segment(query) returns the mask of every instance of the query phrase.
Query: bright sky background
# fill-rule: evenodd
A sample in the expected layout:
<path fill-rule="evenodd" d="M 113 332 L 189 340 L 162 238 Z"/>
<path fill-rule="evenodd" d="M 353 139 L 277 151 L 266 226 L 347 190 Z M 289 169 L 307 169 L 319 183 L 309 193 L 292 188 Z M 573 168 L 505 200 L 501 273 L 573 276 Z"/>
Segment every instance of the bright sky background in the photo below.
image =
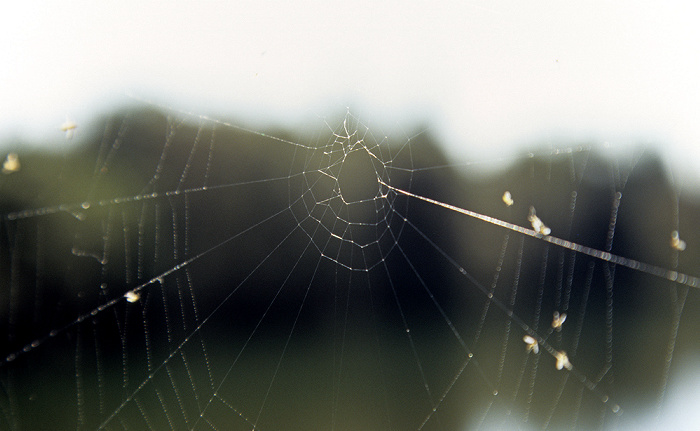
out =
<path fill-rule="evenodd" d="M 513 146 L 548 140 L 555 145 L 590 138 L 615 144 L 658 142 L 664 153 L 686 167 L 700 168 L 700 57 L 697 53 L 700 36 L 696 6 L 684 1 L 491 1 L 312 1 L 274 2 L 252 1 L 120 1 L 72 1 L 12 2 L 0 15 L 0 142 L 16 137 L 45 140 L 68 117 L 83 125 L 128 93 L 193 112 L 293 124 L 309 113 L 336 114 L 349 106 L 363 118 L 413 125 L 413 121 L 427 121 L 456 157 L 470 158 L 512 151 Z"/>

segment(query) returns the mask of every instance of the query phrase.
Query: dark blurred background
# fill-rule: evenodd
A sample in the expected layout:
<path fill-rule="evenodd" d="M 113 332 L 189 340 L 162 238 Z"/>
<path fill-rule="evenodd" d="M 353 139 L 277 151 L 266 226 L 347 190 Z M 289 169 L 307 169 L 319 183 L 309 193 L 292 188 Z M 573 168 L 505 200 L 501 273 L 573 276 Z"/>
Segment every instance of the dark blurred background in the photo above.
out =
<path fill-rule="evenodd" d="M 9 152 L 18 153 L 21 169 L 0 176 L 0 305 L 1 356 L 18 355 L 0 368 L 2 429 L 93 429 L 104 423 L 108 429 L 208 428 L 280 430 L 325 429 L 418 429 L 473 352 L 474 356 L 422 429 L 465 429 L 495 426 L 606 428 L 632 426 L 658 410 L 679 299 L 688 294 L 672 352 L 671 383 L 682 379 L 680 365 L 697 356 L 698 292 L 645 273 L 605 263 L 394 192 L 376 181 L 529 228 L 527 218 L 531 204 L 555 235 L 603 251 L 609 244 L 615 194 L 623 193 L 614 225 L 611 253 L 697 276 L 700 208 L 693 196 L 682 192 L 661 159 L 643 147 L 612 157 L 591 143 L 561 143 L 561 154 L 533 143 L 530 153 L 516 153 L 507 169 L 484 171 L 451 164 L 439 143 L 424 127 L 400 137 L 374 136 L 351 116 L 338 116 L 334 129 L 256 131 L 141 106 L 113 112 L 83 131 L 80 141 L 59 151 L 35 150 L 18 140 L 6 143 Z M 555 370 L 550 354 L 526 355 L 522 329 L 484 295 L 492 286 L 495 297 L 543 335 L 555 348 L 569 351 L 577 372 L 600 382 L 595 392 L 583 387 L 576 376 Z M 341 139 L 343 119 L 364 139 L 347 160 L 337 154 L 358 138 Z M 563 331 L 549 334 L 552 311 L 565 310 L 570 314 Z M 679 253 L 669 246 L 671 232 L 679 229 L 688 249 Z M 625 412 L 617 416 L 599 399 L 607 393 Z M 140 300 L 110 302 L 136 287 Z M 516 201 L 510 208 L 500 198 L 507 189 Z M 205 405 L 205 420 L 195 423 Z M 607 362 L 613 367 L 599 377 Z M 39 345 L 21 350 L 37 339 Z"/>

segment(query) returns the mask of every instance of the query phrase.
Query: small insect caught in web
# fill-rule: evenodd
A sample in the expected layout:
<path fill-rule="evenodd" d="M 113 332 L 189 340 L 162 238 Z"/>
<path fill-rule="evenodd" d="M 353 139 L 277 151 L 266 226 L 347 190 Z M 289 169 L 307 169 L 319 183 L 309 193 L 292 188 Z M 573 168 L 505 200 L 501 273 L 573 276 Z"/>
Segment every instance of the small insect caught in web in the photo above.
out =
<path fill-rule="evenodd" d="M 556 369 L 559 370 L 565 369 L 570 370 L 573 368 L 572 364 L 571 364 L 565 351 L 558 351 L 560 352 L 556 352 L 555 356 L 556 362 Z"/>
<path fill-rule="evenodd" d="M 526 348 L 528 352 L 534 352 L 535 354 L 539 353 L 539 348 L 538 341 L 533 337 L 529 335 L 524 335 L 523 340 L 526 344 Z"/>
<path fill-rule="evenodd" d="M 531 205 L 528 217 L 528 221 L 530 221 L 533 229 L 536 232 L 543 235 L 548 235 L 551 233 L 551 229 L 545 225 L 542 221 L 536 214 L 535 208 Z"/>
<path fill-rule="evenodd" d="M 680 251 L 684 251 L 686 248 L 686 243 L 685 241 L 680 239 L 678 230 L 674 230 L 671 234 L 671 237 L 670 244 L 673 249 Z"/>
<path fill-rule="evenodd" d="M 2 172 L 7 175 L 19 171 L 21 167 L 18 155 L 15 153 L 9 153 L 6 158 L 3 164 Z"/>
<path fill-rule="evenodd" d="M 61 125 L 60 130 L 66 133 L 66 139 L 71 139 L 73 136 L 75 130 L 78 126 L 75 122 L 69 119 L 68 119 Z"/>
<path fill-rule="evenodd" d="M 505 191 L 502 197 L 502 199 L 506 206 L 510 206 L 509 207 L 513 205 L 514 201 L 510 192 L 509 191 Z"/>
<path fill-rule="evenodd" d="M 566 313 L 561 313 L 561 315 L 558 311 L 554 311 L 553 316 L 552 325 L 551 323 L 552 328 L 558 331 L 561 331 L 563 323 L 566 321 L 567 315 Z"/>
<path fill-rule="evenodd" d="M 140 300 L 140 295 L 139 293 L 132 290 L 133 291 L 128 291 L 124 296 L 129 303 L 134 303 Z"/>

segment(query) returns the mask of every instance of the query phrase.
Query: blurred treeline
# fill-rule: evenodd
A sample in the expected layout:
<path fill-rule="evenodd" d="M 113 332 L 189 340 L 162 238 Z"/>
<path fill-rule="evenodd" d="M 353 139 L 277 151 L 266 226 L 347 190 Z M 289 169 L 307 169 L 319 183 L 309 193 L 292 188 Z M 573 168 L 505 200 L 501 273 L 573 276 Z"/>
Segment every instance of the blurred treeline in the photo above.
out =
<path fill-rule="evenodd" d="M 80 144 L 63 151 L 35 150 L 9 142 L 2 147 L 19 154 L 20 170 L 0 176 L 0 212 L 3 216 L 0 244 L 0 331 L 4 356 L 137 287 L 152 288 L 151 279 L 205 252 L 187 266 L 197 291 L 199 321 L 236 290 L 208 330 L 226 339 L 249 334 L 282 285 L 285 291 L 266 318 L 272 344 L 283 344 L 291 321 L 302 338 L 333 340 L 341 321 L 348 322 L 346 335 L 357 351 L 376 352 L 373 339 L 404 341 L 395 295 L 415 331 L 418 353 L 427 368 L 436 369 L 435 382 L 449 381 L 460 364 L 460 354 L 447 344 L 452 335 L 434 306 L 434 298 L 469 344 L 482 323 L 481 337 L 472 348 L 487 374 L 492 375 L 500 358 L 505 314 L 494 307 L 482 321 L 486 295 L 444 257 L 454 258 L 482 287 L 491 288 L 502 248 L 507 243 L 495 295 L 507 303 L 517 277 L 516 314 L 531 323 L 538 301 L 538 286 L 545 283 L 540 326 L 546 328 L 551 311 L 562 305 L 556 286 L 570 286 L 571 316 L 584 309 L 579 363 L 598 363 L 605 352 L 607 283 L 613 273 L 613 337 L 615 384 L 608 387 L 621 401 L 634 400 L 640 407 L 656 398 L 671 331 L 675 286 L 653 276 L 597 262 L 587 300 L 581 296 L 592 259 L 526 238 L 519 254 L 521 237 L 467 216 L 399 195 L 379 208 L 385 216 L 394 208 L 401 212 L 378 224 L 391 230 L 398 243 L 372 271 L 347 271 L 327 259 L 317 264 L 321 244 L 312 233 L 295 228 L 304 224 L 295 199 L 311 183 L 295 183 L 301 173 L 314 171 L 295 142 L 311 148 L 321 140 L 311 131 L 272 130 L 261 133 L 172 116 L 153 109 L 135 108 L 112 114 L 93 129 L 81 130 Z M 502 171 L 479 171 L 452 165 L 429 132 L 414 136 L 407 151 L 405 139 L 394 142 L 390 165 L 406 169 L 388 170 L 393 187 L 528 227 L 527 216 L 531 205 L 556 236 L 605 251 L 615 193 L 622 193 L 610 252 L 667 268 L 698 275 L 700 206 L 678 195 L 667 169 L 653 153 L 644 152 L 619 160 L 563 142 L 561 155 L 536 146 Z M 700 322 L 697 293 L 691 290 L 676 347 L 677 358 L 700 348 L 694 329 Z M 460 407 L 447 403 L 441 424 L 446 429 L 472 415 L 478 416 L 483 391 L 455 389 L 455 396 L 465 400 Z M 48 344 L 26 354 L 28 363 L 73 365 L 75 352 Z M 119 341 L 107 338 L 102 343 L 104 368 L 119 367 Z M 678 228 L 689 248 L 678 255 L 668 248 L 670 233 Z M 17 369 L 25 386 L 18 394 L 29 397 L 37 383 L 26 369 Z M 415 412 L 393 419 L 402 430 L 426 415 L 418 407 Z M 21 417 L 39 428 L 46 423 L 30 414 L 40 407 L 23 406 Z M 363 183 L 366 170 L 345 173 L 344 184 Z M 276 422 L 295 430 L 293 411 Z M 370 266 L 355 255 L 344 259 L 356 267 Z M 507 189 L 516 201 L 510 208 L 500 198 Z M 288 395 L 313 404 L 298 387 Z M 163 338 L 164 325 L 152 324 L 153 337 Z M 194 328 L 168 328 L 176 339 Z M 598 424 L 597 418 L 579 418 L 581 426 Z M 520 333 L 514 327 L 513 344 L 521 348 Z M 399 354 L 381 342 L 395 363 Z M 290 363 L 297 354 L 307 358 L 310 352 L 289 352 Z M 514 380 L 515 365 L 506 366 L 506 374 Z M 71 375 L 64 380 L 71 391 L 76 388 Z M 400 412 L 419 399 L 394 406 Z M 75 415 L 69 408 L 63 419 L 70 422 Z M 551 398 L 551 391 L 540 389 L 541 398 Z M 554 422 L 568 420 L 564 411 Z M 401 366 L 416 367 L 410 358 Z M 416 397 L 425 396 L 417 385 Z M 592 375 L 599 369 L 583 368 Z"/>

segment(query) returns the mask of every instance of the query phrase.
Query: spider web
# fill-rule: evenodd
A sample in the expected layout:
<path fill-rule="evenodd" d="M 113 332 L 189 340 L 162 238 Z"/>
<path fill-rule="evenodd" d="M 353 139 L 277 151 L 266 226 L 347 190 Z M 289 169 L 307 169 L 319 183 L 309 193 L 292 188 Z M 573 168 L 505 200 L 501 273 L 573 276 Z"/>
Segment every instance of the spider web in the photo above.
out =
<path fill-rule="evenodd" d="M 317 118 L 309 133 L 263 132 L 203 116 L 147 104 L 108 118 L 89 144 L 60 155 L 21 155 L 22 169 L 3 178 L 3 223 L 0 231 L 2 358 L 0 369 L 0 424 L 7 429 L 354 429 L 575 428 L 612 428 L 638 422 L 647 410 L 662 413 L 675 357 L 698 346 L 691 332 L 697 321 L 696 305 L 685 305 L 696 293 L 694 238 L 685 234 L 698 210 L 682 199 L 682 186 L 644 151 L 612 156 L 588 146 L 554 147 L 501 159 L 450 165 L 426 130 L 382 130 L 347 112 L 336 118 Z M 674 230 L 689 242 L 683 253 L 669 244 Z M 511 165 L 503 174 L 483 175 L 477 167 Z M 532 208 L 552 233 L 547 235 L 528 219 Z M 501 197 L 509 190 L 513 205 Z M 555 315 L 567 317 L 557 326 Z"/>

